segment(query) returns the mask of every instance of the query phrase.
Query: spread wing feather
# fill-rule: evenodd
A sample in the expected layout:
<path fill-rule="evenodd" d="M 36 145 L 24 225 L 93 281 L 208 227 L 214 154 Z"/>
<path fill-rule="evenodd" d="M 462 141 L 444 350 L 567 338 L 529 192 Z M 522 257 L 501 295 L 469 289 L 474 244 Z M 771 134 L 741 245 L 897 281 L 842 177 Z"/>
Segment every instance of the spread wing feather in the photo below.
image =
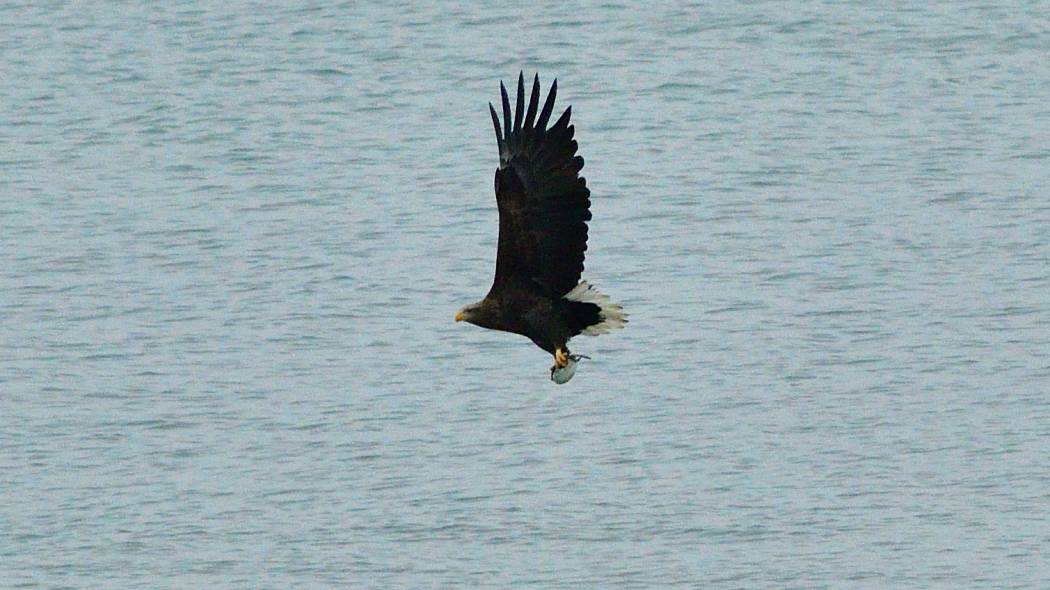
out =
<path fill-rule="evenodd" d="M 571 107 L 547 130 L 546 126 L 553 110 L 557 87 L 554 80 L 539 117 L 535 122 L 540 92 L 538 75 L 534 80 L 527 111 L 524 102 L 524 79 L 521 73 L 518 80 L 517 103 L 512 124 L 508 93 L 501 82 L 503 122 L 502 129 L 495 109 L 489 104 L 499 148 L 500 164 L 495 176 L 495 189 L 500 221 L 495 279 L 490 294 L 508 288 L 527 288 L 557 300 L 578 285 L 584 266 L 588 227 L 586 222 L 591 219 L 589 193 L 585 180 L 578 175 L 584 164 L 583 158 L 577 155 L 578 144 L 573 138 L 575 129 L 570 125 Z"/>

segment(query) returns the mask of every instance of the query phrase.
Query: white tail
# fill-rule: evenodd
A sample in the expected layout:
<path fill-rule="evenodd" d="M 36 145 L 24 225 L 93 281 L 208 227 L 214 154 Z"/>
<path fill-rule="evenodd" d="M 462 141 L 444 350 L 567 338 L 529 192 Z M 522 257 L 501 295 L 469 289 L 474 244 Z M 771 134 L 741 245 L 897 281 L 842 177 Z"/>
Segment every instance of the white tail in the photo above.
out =
<path fill-rule="evenodd" d="M 583 330 L 582 334 L 593 336 L 609 333 L 611 330 L 622 329 L 627 322 L 627 315 L 619 304 L 614 303 L 608 296 L 600 293 L 586 281 L 582 281 L 563 297 L 568 300 L 596 304 L 600 309 L 599 314 L 600 322 Z"/>

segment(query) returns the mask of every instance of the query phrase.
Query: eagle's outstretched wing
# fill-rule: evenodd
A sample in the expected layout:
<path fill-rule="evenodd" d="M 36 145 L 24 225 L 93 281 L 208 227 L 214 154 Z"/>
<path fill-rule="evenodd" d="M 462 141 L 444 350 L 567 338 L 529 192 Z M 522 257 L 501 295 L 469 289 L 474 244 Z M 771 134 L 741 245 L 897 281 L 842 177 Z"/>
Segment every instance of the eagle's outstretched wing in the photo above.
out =
<path fill-rule="evenodd" d="M 557 87 L 555 79 L 537 120 L 540 89 L 537 74 L 525 113 L 523 72 L 518 81 L 516 109 L 512 124 L 510 102 L 505 88 L 501 82 L 503 126 L 491 104 L 490 109 L 499 147 L 500 165 L 495 175 L 495 189 L 500 221 L 495 278 L 490 294 L 509 288 L 527 288 L 557 300 L 578 285 L 583 270 L 588 230 L 587 221 L 591 220 L 589 192 L 584 179 L 578 175 L 584 164 L 583 158 L 576 155 L 578 144 L 573 138 L 574 128 L 569 123 L 571 107 L 548 129 L 547 125 L 553 110 Z"/>

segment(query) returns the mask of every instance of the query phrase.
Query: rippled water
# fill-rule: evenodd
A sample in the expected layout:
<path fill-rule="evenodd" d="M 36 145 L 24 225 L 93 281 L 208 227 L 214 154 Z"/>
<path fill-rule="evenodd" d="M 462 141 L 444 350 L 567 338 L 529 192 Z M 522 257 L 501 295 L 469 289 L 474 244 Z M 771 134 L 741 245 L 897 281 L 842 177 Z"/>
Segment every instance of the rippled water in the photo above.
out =
<path fill-rule="evenodd" d="M 234 1 L 165 4 L 25 3 L 0 6 L 0 418 L 0 587 L 711 588 L 1031 588 L 1050 580 L 1050 310 L 1050 66 L 1050 19 L 1040 3 L 871 4 L 763 2 L 661 9 L 643 3 L 480 8 L 452 3 L 286 8 Z M 525 339 L 453 323 L 454 311 L 486 293 L 497 236 L 491 181 L 497 157 L 486 105 L 519 70 L 559 80 L 561 106 L 571 104 L 595 205 L 586 277 L 632 313 L 627 330 L 573 346 L 593 358 L 562 388 L 548 381 L 549 358 Z"/>

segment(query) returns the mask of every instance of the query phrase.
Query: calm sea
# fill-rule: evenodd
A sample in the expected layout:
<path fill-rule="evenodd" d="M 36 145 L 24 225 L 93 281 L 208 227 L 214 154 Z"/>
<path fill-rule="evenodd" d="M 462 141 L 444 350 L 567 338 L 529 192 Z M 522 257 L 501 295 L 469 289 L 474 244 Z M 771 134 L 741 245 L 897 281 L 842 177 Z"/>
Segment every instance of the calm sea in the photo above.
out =
<path fill-rule="evenodd" d="M 0 12 L 0 588 L 864 588 L 1045 588 L 1050 576 L 1050 33 L 1050 14 L 1043 2 L 715 2 L 664 8 L 647 2 L 494 6 L 444 2 L 278 4 L 231 2 L 13 2 Z M 592 356 L 565 387 L 549 382 L 550 357 L 523 338 L 453 323 L 455 310 L 484 296 L 491 281 L 497 228 L 491 178 L 498 159 L 486 104 L 521 71 L 559 82 L 561 109 L 571 103 L 594 212 L 585 277 L 626 307 L 632 323 L 619 334 L 575 341 L 574 351 Z"/>

